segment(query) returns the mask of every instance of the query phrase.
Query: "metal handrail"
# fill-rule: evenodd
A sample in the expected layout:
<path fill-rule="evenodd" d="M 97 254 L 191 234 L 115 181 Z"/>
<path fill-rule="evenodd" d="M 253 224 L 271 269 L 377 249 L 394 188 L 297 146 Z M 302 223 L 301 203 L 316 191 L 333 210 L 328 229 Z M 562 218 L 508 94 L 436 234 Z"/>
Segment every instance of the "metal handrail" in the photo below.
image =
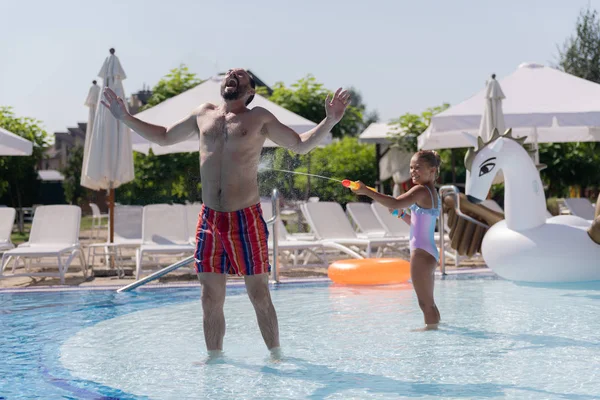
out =
<path fill-rule="evenodd" d="M 266 221 L 265 221 L 267 225 L 273 225 L 273 263 L 271 272 L 272 274 L 272 280 L 275 282 L 279 282 L 278 269 L 278 242 L 279 226 L 278 222 L 280 218 L 280 208 L 279 193 L 277 189 L 273 189 L 272 196 L 273 217 Z M 146 284 L 190 263 L 195 261 L 195 256 L 189 256 L 154 273 L 132 283 L 117 290 L 118 293 L 127 292 L 141 286 Z"/>
<path fill-rule="evenodd" d="M 280 203 L 279 192 L 275 187 L 272 192 L 271 201 L 272 199 L 272 218 L 268 221 L 273 224 L 273 263 L 271 268 L 272 280 L 277 283 L 279 282 L 279 273 L 278 266 L 279 268 L 278 257 L 278 244 L 280 224 L 279 225 L 280 217 Z"/>
<path fill-rule="evenodd" d="M 439 194 L 443 204 L 443 200 L 446 195 L 453 195 L 455 198 L 455 211 L 457 215 L 475 224 L 489 229 L 489 225 L 483 223 L 463 213 L 460 209 L 460 191 L 455 185 L 446 185 L 439 188 Z M 440 267 L 442 275 L 446 275 L 445 268 L 445 219 L 443 209 L 440 213 L 439 218 L 440 246 L 441 249 L 440 254 Z"/>

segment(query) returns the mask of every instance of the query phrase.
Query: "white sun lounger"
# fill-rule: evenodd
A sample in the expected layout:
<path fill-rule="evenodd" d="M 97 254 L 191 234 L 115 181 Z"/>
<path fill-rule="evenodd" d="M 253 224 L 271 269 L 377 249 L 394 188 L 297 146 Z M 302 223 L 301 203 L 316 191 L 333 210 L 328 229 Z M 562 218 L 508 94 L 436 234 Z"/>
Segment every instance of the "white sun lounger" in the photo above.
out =
<path fill-rule="evenodd" d="M 202 209 L 202 203 L 194 203 L 185 205 L 186 211 L 187 230 L 189 237 L 189 243 L 196 245 L 196 240 L 197 228 L 199 219 L 199 215 Z"/>
<path fill-rule="evenodd" d="M 363 258 L 360 254 L 353 250 L 335 243 L 326 242 L 316 239 L 314 234 L 310 233 L 290 234 L 285 225 L 281 219 L 279 221 L 278 249 L 284 256 L 282 261 L 291 261 L 292 265 L 296 265 L 299 259 L 304 259 L 303 264 L 308 264 L 312 255 L 318 260 L 320 264 L 328 264 L 326 250 L 333 250 L 337 253 L 343 253 L 353 258 Z M 271 202 L 261 202 L 261 207 L 265 221 L 271 219 L 273 214 Z M 268 225 L 269 235 L 269 247 L 272 251 L 273 245 L 273 225 Z"/>
<path fill-rule="evenodd" d="M 37 207 L 30 234 L 29 241 L 3 254 L 2 263 L 0 270 L 0 277 L 7 276 L 41 276 L 60 277 L 60 282 L 64 285 L 64 276 L 74 258 L 79 256 L 84 277 L 87 277 L 87 264 L 79 240 L 81 213 L 80 207 L 71 205 L 50 205 Z M 47 257 L 56 257 L 58 262 L 58 273 L 44 272 L 31 272 L 29 259 L 39 259 Z M 24 266 L 27 272 L 15 274 L 20 259 L 25 259 Z M 12 259 L 13 263 L 12 273 L 8 275 L 4 273 Z"/>
<path fill-rule="evenodd" d="M 398 244 L 404 244 L 408 243 L 408 237 L 361 238 L 355 231 L 339 203 L 333 202 L 317 202 L 315 203 L 306 203 L 302 205 L 301 209 L 312 230 L 316 234 L 317 238 L 324 242 L 333 243 L 343 246 L 349 249 L 353 247 L 360 249 L 367 258 L 371 257 L 373 247 L 382 250 L 387 247 L 390 248 Z"/>
<path fill-rule="evenodd" d="M 290 233 L 285 225 L 280 218 L 279 225 L 280 240 L 287 240 L 291 241 L 295 240 L 308 241 L 315 241 L 316 239 L 315 235 L 309 232 L 295 233 Z M 272 216 L 272 201 L 261 201 L 261 207 L 263 214 L 263 218 L 268 221 Z M 272 230 L 273 226 L 271 225 L 267 228 L 269 228 L 270 238 L 272 238 Z"/>
<path fill-rule="evenodd" d="M 92 226 L 91 228 L 92 232 L 91 239 L 95 239 L 98 238 L 100 230 L 108 227 L 109 214 L 102 214 L 97 204 L 93 203 L 89 203 L 89 206 L 92 211 Z M 102 222 L 106 219 L 106 223 Z"/>
<path fill-rule="evenodd" d="M 0 207 L 0 252 L 6 251 L 14 248 L 14 245 L 11 240 L 11 234 L 15 219 L 16 211 L 14 208 L 4 207 Z"/>
<path fill-rule="evenodd" d="M 379 203 L 373 202 L 371 206 L 373 213 L 377 219 L 384 228 L 388 236 L 405 238 L 408 240 L 410 233 L 410 226 L 403 221 L 397 217 L 391 214 L 387 208 Z"/>
<path fill-rule="evenodd" d="M 385 228 L 377 218 L 370 203 L 362 202 L 351 202 L 346 204 L 346 211 L 358 229 L 358 235 L 362 237 L 375 237 L 392 236 L 387 233 Z"/>
<path fill-rule="evenodd" d="M 188 232 L 188 223 L 185 206 L 180 204 L 173 205 L 163 204 L 145 205 L 143 211 L 142 234 L 142 245 L 136 250 L 136 279 L 140 278 L 141 273 L 147 271 L 142 269 L 144 255 L 154 255 L 158 254 L 167 255 L 192 255 L 196 246 L 190 243 L 190 236 Z M 158 269 L 161 266 L 155 265 Z"/>
<path fill-rule="evenodd" d="M 94 262 L 96 256 L 103 256 L 114 255 L 116 259 L 116 265 L 120 273 L 124 272 L 121 270 L 122 260 L 122 248 L 140 247 L 142 243 L 142 226 L 143 206 L 127 206 L 119 205 L 114 207 L 114 238 L 113 243 L 109 243 L 109 236 L 107 233 L 107 242 L 103 243 L 95 243 L 88 246 L 88 263 L 93 268 Z M 103 251 L 99 253 L 97 249 L 102 249 Z"/>
<path fill-rule="evenodd" d="M 582 218 L 588 220 L 594 220 L 595 209 L 594 205 L 586 198 L 565 198 L 564 201 L 565 206 L 567 207 L 571 214 Z"/>

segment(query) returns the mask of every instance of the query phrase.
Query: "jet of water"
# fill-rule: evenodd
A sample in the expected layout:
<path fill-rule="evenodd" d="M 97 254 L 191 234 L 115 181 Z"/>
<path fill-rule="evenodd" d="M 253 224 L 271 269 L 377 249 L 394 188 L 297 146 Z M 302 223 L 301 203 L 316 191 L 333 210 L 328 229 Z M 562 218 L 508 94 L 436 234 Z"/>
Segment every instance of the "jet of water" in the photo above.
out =
<path fill-rule="evenodd" d="M 282 169 L 277 169 L 270 167 L 272 160 L 271 158 L 263 158 L 260 162 L 258 168 L 258 173 L 263 172 L 268 170 L 271 171 L 275 171 L 294 174 L 314 177 L 338 182 L 342 182 L 341 180 L 316 174 L 312 174 L 295 171 L 288 170 Z"/>
<path fill-rule="evenodd" d="M 329 177 L 313 174 L 305 173 L 296 171 L 292 171 L 280 169 L 269 168 L 265 168 L 265 170 L 268 170 L 282 172 L 300 175 L 310 176 L 318 178 L 325 179 L 337 182 L 342 182 L 342 180 L 336 179 Z"/>

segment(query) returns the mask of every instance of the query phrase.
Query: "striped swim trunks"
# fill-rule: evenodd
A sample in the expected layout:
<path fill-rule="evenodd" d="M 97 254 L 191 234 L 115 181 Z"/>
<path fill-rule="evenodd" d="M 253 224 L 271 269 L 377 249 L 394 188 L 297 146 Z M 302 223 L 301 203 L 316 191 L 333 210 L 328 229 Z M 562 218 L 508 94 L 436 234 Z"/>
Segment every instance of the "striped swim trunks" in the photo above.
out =
<path fill-rule="evenodd" d="M 200 211 L 196 234 L 195 266 L 198 273 L 207 272 L 241 275 L 253 275 L 271 272 L 268 254 L 268 229 L 262 214 L 260 203 L 241 210 L 230 212 L 221 212 L 210 209 L 204 205 Z"/>

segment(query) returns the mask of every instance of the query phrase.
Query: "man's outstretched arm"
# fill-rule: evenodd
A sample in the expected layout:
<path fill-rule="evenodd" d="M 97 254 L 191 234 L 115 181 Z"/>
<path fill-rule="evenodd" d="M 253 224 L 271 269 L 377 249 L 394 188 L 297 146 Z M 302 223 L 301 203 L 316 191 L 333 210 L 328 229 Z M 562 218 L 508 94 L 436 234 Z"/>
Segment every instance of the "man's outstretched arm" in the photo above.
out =
<path fill-rule="evenodd" d="M 196 119 L 205 107 L 205 104 L 195 110 L 189 115 L 168 128 L 161 126 L 148 123 L 136 118 L 129 113 L 123 100 L 119 97 L 110 88 L 104 88 L 104 97 L 107 102 L 102 99 L 101 103 L 108 108 L 115 118 L 123 122 L 134 131 L 146 139 L 162 146 L 174 144 L 187 139 L 194 134 L 198 134 L 198 128 Z"/>
<path fill-rule="evenodd" d="M 265 109 L 260 110 L 264 117 L 264 129 L 267 135 L 272 141 L 281 146 L 300 154 L 305 154 L 317 146 L 323 139 L 342 118 L 349 103 L 349 93 L 339 88 L 331 99 L 329 94 L 325 100 L 326 118 L 315 127 L 304 133 L 298 134 L 290 128 L 281 123 L 272 113 Z"/>

